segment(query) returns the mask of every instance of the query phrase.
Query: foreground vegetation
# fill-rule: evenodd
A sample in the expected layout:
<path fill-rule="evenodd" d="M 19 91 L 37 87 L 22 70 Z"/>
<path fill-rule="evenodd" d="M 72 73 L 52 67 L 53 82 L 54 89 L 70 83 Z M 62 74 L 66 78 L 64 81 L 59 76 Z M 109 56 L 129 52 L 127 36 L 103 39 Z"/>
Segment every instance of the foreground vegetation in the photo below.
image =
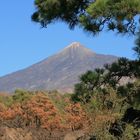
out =
<path fill-rule="evenodd" d="M 36 10 L 32 16 L 32 20 L 41 24 L 42 27 L 47 27 L 49 24 L 54 23 L 57 21 L 62 21 L 69 25 L 70 29 L 72 29 L 76 26 L 80 27 L 85 31 L 92 34 L 92 35 L 96 35 L 105 30 L 107 30 L 119 33 L 124 35 L 129 34 L 134 34 L 138 31 L 140 15 L 140 1 L 138 0 L 75 0 L 34 0 L 35 4 Z"/>
<path fill-rule="evenodd" d="M 119 86 L 115 88 L 109 85 L 101 88 L 94 88 L 90 89 L 84 88 L 86 89 L 80 89 L 81 92 L 78 92 L 79 89 L 77 88 L 81 83 L 77 84 L 75 89 L 77 94 L 70 95 L 62 95 L 56 92 L 48 93 L 49 92 L 38 91 L 32 92 L 20 90 L 16 90 L 13 95 L 0 94 L 0 130 L 7 129 L 15 129 L 17 134 L 17 132 L 20 129 L 20 136 L 23 132 L 28 134 L 30 131 L 30 136 L 26 137 L 26 140 L 28 140 L 28 138 L 36 140 L 63 139 L 68 134 L 72 132 L 82 131 L 79 137 L 74 138 L 87 140 L 91 139 L 104 140 L 129 140 L 138 139 L 140 132 L 140 108 L 139 104 L 140 96 L 139 97 L 140 89 L 140 80 L 135 80 L 135 82 L 126 84 L 125 86 Z M 95 72 L 88 72 L 81 77 L 87 76 L 90 74 L 89 78 L 95 78 Z M 93 80 L 91 81 L 95 84 Z M 78 94 L 82 92 L 82 94 Z M 3 131 L 0 132 L 3 133 Z"/>
<path fill-rule="evenodd" d="M 37 130 L 37 132 L 34 136 L 33 139 L 43 140 L 44 139 L 48 140 L 49 139 L 59 138 L 63 138 L 65 133 L 66 133 L 78 130 L 82 130 L 86 133 L 88 128 L 89 122 L 90 121 L 86 113 L 82 107 L 79 103 L 74 103 L 70 100 L 70 96 L 68 95 L 63 95 L 63 96 L 57 93 L 53 93 L 49 94 L 50 93 L 40 91 L 32 92 L 17 90 L 14 95 L 2 95 L 1 93 L 0 100 L 0 127 L 16 128 L 14 129 L 20 128 L 24 130 L 28 129 L 31 132 Z"/>

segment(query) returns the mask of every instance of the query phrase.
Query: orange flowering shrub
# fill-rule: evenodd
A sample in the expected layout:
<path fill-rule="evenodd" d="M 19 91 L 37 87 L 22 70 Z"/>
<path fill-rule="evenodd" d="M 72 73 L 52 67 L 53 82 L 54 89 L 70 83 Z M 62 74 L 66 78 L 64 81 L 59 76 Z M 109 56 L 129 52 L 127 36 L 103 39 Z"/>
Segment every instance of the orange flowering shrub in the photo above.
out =
<path fill-rule="evenodd" d="M 78 103 L 74 104 L 71 104 L 65 108 L 66 112 L 66 118 L 69 129 L 70 127 L 73 131 L 75 130 L 82 129 L 86 123 L 87 118 L 85 113 L 82 109 L 81 105 Z"/>
<path fill-rule="evenodd" d="M 48 130 L 56 129 L 60 127 L 61 122 L 61 118 L 57 110 L 50 100 L 47 96 L 41 93 L 39 93 L 37 94 L 23 106 L 24 113 L 24 117 L 28 120 L 28 125 L 30 125 L 32 127 L 40 127 L 44 128 Z"/>
<path fill-rule="evenodd" d="M 23 102 L 13 103 L 11 107 L 7 107 L 7 108 L 2 104 L 0 104 L 0 116 L 1 122 L 2 122 L 10 127 L 15 127 L 20 128 L 25 127 L 38 128 L 42 128 L 47 130 L 50 132 L 56 130 L 61 130 L 70 129 L 74 131 L 74 130 L 83 129 L 87 123 L 87 119 L 86 115 L 81 106 L 79 103 L 73 104 L 68 98 L 64 99 L 64 103 L 62 104 L 61 111 L 57 109 L 61 106 L 54 103 L 50 99 L 46 94 L 39 92 L 37 94 L 33 95 L 30 99 Z M 58 108 L 54 107 L 57 106 Z"/>
<path fill-rule="evenodd" d="M 5 104 L 0 103 L 0 121 L 4 120 L 3 119 L 3 113 L 6 109 L 7 108 L 3 105 Z"/>

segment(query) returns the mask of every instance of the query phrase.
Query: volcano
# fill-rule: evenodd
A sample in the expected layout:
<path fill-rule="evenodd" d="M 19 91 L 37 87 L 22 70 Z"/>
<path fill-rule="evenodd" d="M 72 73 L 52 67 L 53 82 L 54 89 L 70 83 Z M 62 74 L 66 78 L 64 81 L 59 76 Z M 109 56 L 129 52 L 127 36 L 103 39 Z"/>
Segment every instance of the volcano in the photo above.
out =
<path fill-rule="evenodd" d="M 0 77 L 0 91 L 8 92 L 12 92 L 16 89 L 37 90 L 57 90 L 63 92 L 72 92 L 75 84 L 78 82 L 79 78 L 80 75 L 84 73 L 88 70 L 93 70 L 96 68 L 102 68 L 106 63 L 110 64 L 118 59 L 116 56 L 97 54 L 89 49 L 85 47 L 78 42 L 73 42 L 73 43 L 63 49 L 63 50 L 56 54 L 52 56 L 47 58 L 42 61 L 31 66 L 27 68 L 7 75 L 2 77 Z"/>

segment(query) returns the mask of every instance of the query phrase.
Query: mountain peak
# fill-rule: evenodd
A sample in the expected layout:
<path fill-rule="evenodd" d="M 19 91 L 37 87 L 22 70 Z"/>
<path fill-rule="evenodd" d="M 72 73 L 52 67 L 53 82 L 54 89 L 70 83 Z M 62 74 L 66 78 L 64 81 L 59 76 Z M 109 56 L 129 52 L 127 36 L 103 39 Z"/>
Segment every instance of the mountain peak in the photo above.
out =
<path fill-rule="evenodd" d="M 21 89 L 19 88 L 30 90 L 55 90 L 64 91 L 66 92 L 74 89 L 74 85 L 78 82 L 78 76 L 84 73 L 88 70 L 93 70 L 96 68 L 100 68 L 104 66 L 104 64 L 109 63 L 109 64 L 117 60 L 119 58 L 112 56 L 96 54 L 91 50 L 85 47 L 78 42 L 74 42 L 68 46 L 61 51 L 54 55 L 46 59 L 42 60 L 42 61 L 27 68 L 8 75 L 3 77 L 0 77 L 0 91 L 12 92 L 16 89 Z"/>
<path fill-rule="evenodd" d="M 75 54 L 75 56 L 81 55 L 81 56 L 85 55 L 83 56 L 87 55 L 91 54 L 89 55 L 93 54 L 91 55 L 95 54 L 93 51 L 87 48 L 79 42 L 75 42 L 71 43 L 71 44 L 64 48 L 62 52 L 67 53 L 65 52 L 69 53 L 68 52 L 72 54 Z"/>
<path fill-rule="evenodd" d="M 81 42 L 74 42 L 72 43 L 68 46 L 65 48 L 74 48 L 81 47 L 85 47 L 79 43 Z"/>

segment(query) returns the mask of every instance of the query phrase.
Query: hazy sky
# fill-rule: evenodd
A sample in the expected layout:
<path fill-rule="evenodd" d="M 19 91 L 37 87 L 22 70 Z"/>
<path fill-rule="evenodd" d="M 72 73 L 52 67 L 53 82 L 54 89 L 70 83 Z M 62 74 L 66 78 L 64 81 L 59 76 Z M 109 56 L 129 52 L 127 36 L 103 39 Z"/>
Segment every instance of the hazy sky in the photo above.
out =
<path fill-rule="evenodd" d="M 134 45 L 134 38 L 128 37 L 116 36 L 115 34 L 107 32 L 103 33 L 96 37 L 91 36 L 83 32 L 82 29 L 77 28 L 72 31 L 68 29 L 68 26 L 63 23 L 58 23 L 51 25 L 46 29 L 41 29 L 39 24 L 33 23 L 30 18 L 35 8 L 33 4 L 34 0 L 2 0 L 0 6 L 0 77 L 7 74 L 27 67 L 49 56 L 54 54 L 62 49 L 74 41 L 77 41 L 89 48 L 93 50 L 94 52 L 104 54 L 110 54 L 118 56 L 122 56 L 130 58 L 134 58 L 133 52 L 131 49 Z"/>

